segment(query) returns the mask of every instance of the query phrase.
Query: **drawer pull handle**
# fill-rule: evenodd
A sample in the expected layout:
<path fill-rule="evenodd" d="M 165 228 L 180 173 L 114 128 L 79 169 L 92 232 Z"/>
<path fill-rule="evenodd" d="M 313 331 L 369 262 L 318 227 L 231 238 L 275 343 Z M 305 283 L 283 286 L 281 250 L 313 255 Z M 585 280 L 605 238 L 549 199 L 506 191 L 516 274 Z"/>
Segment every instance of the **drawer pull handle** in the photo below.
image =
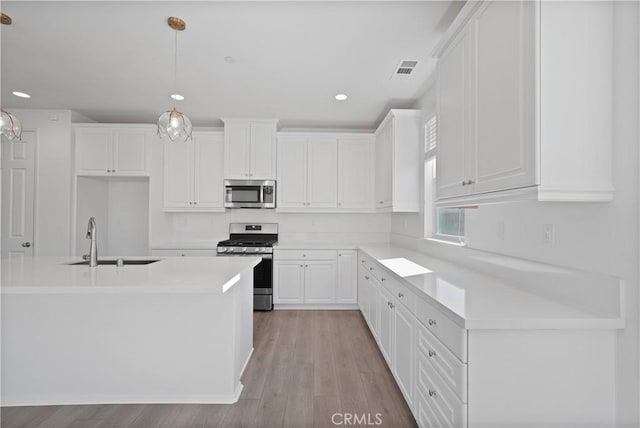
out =
<path fill-rule="evenodd" d="M 429 396 L 432 397 L 436 397 L 436 395 L 437 395 L 435 390 L 429 389 L 428 392 Z"/>
<path fill-rule="evenodd" d="M 436 356 L 436 352 L 432 350 L 429 350 L 428 353 L 428 355 L 430 358 Z"/>
<path fill-rule="evenodd" d="M 399 298 L 403 298 L 404 296 L 404 294 L 400 292 L 399 291 L 398 296 Z"/>
<path fill-rule="evenodd" d="M 382 277 L 381 278 L 381 282 L 387 281 L 386 280 L 386 279 Z"/>
<path fill-rule="evenodd" d="M 430 326 L 435 326 L 437 324 L 435 319 L 430 319 L 429 318 L 428 323 Z"/>

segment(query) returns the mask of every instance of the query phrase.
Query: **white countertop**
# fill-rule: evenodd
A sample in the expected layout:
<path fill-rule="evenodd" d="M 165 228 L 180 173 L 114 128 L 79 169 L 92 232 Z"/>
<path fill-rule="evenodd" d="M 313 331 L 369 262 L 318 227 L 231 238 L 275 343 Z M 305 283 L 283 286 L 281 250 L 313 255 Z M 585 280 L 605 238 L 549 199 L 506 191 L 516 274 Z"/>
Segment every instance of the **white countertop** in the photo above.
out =
<path fill-rule="evenodd" d="M 216 250 L 217 246 L 217 241 L 197 241 L 175 242 L 169 242 L 155 243 L 150 246 L 151 249 L 164 250 Z"/>
<path fill-rule="evenodd" d="M 386 244 L 382 245 L 363 245 L 358 248 L 371 258 L 379 262 L 400 258 L 406 259 L 432 272 L 412 275 L 408 272 L 402 272 L 400 266 L 385 269 L 392 277 L 411 288 L 418 296 L 440 309 L 448 317 L 462 327 L 469 329 L 499 329 L 624 328 L 625 322 L 623 307 L 624 285 L 620 279 L 611 276 L 587 273 L 513 259 L 511 270 L 521 270 L 513 279 L 504 279 L 486 274 L 479 273 L 461 266 L 400 247 Z M 595 289 L 594 299 L 600 299 L 592 305 L 564 302 L 545 291 L 545 284 L 536 285 L 536 281 L 551 283 L 555 289 L 565 287 L 569 290 L 588 293 Z M 601 299 L 604 292 L 611 294 L 609 299 Z M 583 296 L 575 302 L 589 300 Z M 558 295 L 562 295 L 562 290 L 558 290 Z"/>
<path fill-rule="evenodd" d="M 1 260 L 1 294 L 114 292 L 119 293 L 135 292 L 164 293 L 223 293 L 237 282 L 236 276 L 259 263 L 261 259 L 257 257 L 127 257 L 127 259 L 160 259 L 160 261 L 145 265 L 127 265 L 120 267 L 113 265 L 102 265 L 92 268 L 85 265 L 68 265 L 69 262 L 82 261 L 78 257 L 27 257 Z"/>

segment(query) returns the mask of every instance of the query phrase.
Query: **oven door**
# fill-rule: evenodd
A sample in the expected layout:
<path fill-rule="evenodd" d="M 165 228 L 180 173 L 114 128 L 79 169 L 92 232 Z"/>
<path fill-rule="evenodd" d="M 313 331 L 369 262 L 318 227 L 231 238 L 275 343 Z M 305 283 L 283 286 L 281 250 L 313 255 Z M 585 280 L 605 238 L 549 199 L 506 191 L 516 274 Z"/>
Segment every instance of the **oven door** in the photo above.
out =
<path fill-rule="evenodd" d="M 264 255 L 261 262 L 254 267 L 254 310 L 273 310 L 273 260 L 271 255 Z"/>

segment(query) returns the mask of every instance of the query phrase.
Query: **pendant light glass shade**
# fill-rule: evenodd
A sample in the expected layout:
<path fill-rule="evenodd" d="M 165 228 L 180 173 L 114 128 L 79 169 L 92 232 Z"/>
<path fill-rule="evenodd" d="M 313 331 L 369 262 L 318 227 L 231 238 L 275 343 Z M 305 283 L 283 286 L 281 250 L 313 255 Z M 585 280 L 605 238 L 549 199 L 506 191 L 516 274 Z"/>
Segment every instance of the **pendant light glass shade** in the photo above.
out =
<path fill-rule="evenodd" d="M 162 138 L 167 137 L 172 141 L 181 140 L 186 142 L 187 139 L 192 138 L 192 124 L 188 117 L 175 108 L 162 114 L 157 121 L 157 129 L 158 135 Z M 178 53 L 177 36 L 178 32 L 183 31 L 186 27 L 186 23 L 178 17 L 169 17 L 167 22 L 170 28 L 175 29 L 174 69 L 174 90 L 177 86 L 177 51 Z M 177 100 L 179 95 L 172 95 L 171 97 Z M 177 94 L 176 90 L 173 94 Z"/>
<path fill-rule="evenodd" d="M 188 117 L 179 111 L 174 107 L 171 111 L 167 111 L 160 116 L 157 122 L 158 134 L 161 138 L 167 137 L 172 141 L 180 140 L 185 141 L 190 138 L 192 138 L 192 124 Z"/>
<path fill-rule="evenodd" d="M 22 126 L 20 122 L 17 117 L 10 113 L 0 108 L 1 117 L 0 115 L 0 134 L 4 135 L 8 140 L 21 140 Z"/>

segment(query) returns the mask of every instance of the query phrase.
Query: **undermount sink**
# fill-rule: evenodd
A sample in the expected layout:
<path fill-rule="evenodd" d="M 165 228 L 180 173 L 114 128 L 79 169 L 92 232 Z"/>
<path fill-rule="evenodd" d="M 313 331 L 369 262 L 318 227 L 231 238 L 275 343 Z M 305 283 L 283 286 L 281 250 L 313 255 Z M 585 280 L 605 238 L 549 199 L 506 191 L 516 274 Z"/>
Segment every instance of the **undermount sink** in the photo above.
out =
<path fill-rule="evenodd" d="M 122 259 L 124 265 L 145 265 L 160 261 L 160 259 Z M 117 259 L 100 260 L 100 258 L 98 261 L 98 265 L 115 265 L 119 264 Z M 84 261 L 68 263 L 68 265 L 89 265 L 89 260 L 84 260 Z"/>

